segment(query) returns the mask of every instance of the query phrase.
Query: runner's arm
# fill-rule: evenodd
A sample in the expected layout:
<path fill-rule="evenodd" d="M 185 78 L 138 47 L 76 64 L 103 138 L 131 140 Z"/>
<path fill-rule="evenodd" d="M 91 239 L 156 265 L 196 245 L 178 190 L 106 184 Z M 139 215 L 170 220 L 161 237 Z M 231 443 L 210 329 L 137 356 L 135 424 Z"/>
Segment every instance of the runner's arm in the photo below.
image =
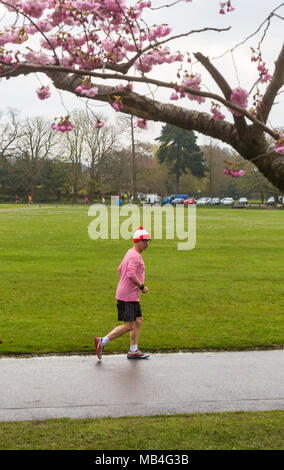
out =
<path fill-rule="evenodd" d="M 128 279 L 140 289 L 141 285 L 145 285 L 139 281 L 136 275 L 138 264 L 137 260 L 134 258 L 130 258 L 127 269 L 127 273 Z M 148 291 L 148 288 L 144 286 L 142 292 L 145 293 Z"/>

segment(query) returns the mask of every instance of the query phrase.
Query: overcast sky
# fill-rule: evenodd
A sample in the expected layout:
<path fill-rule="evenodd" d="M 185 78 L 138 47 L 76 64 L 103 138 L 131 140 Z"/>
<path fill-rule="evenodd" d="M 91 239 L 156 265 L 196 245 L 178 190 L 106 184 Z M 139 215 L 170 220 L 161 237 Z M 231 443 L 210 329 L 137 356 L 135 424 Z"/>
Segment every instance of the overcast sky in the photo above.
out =
<path fill-rule="evenodd" d="M 182 3 L 171 8 L 166 8 L 147 13 L 148 24 L 157 24 L 166 23 L 173 28 L 172 34 L 178 34 L 197 29 L 208 27 L 224 28 L 231 25 L 231 30 L 226 32 L 209 32 L 191 35 L 187 38 L 179 39 L 172 42 L 171 50 L 201 52 L 211 58 L 220 56 L 257 30 L 261 24 L 271 11 L 281 4 L 280 0 L 271 0 L 263 2 L 259 0 L 232 0 L 232 5 L 236 8 L 235 12 L 219 15 L 219 2 L 215 0 L 193 0 L 192 3 Z M 21 116 L 30 116 L 41 115 L 51 120 L 55 117 L 66 115 L 67 111 L 77 108 L 85 108 L 86 101 L 66 92 L 59 92 L 53 88 L 51 98 L 42 102 L 38 99 L 35 90 L 41 85 L 37 77 L 30 75 L 26 77 L 14 78 L 0 81 L 1 93 L 1 110 L 4 111 L 10 107 L 20 111 Z M 259 33 L 249 40 L 243 45 L 235 49 L 233 56 L 230 52 L 221 58 L 217 58 L 213 60 L 214 65 L 222 72 L 232 88 L 239 86 L 249 91 L 257 78 L 256 69 L 256 64 L 250 61 L 251 54 L 249 46 L 256 47 L 264 32 L 264 25 Z M 262 45 L 262 55 L 271 73 L 283 41 L 283 20 L 274 17 Z M 176 64 L 170 66 L 157 66 L 151 76 L 166 81 L 176 81 Z M 278 105 L 272 109 L 269 125 L 276 127 L 283 126 L 283 93 L 277 97 Z M 217 92 L 215 85 L 204 69 L 193 61 L 192 71 L 201 73 L 204 83 L 209 91 Z M 89 105 L 98 113 L 102 113 L 113 119 L 116 114 L 108 104 L 101 104 L 94 101 L 89 101 Z M 143 132 L 144 140 L 153 140 L 159 133 L 161 128 L 160 124 L 149 122 L 149 130 Z M 210 108 L 210 99 L 205 105 L 201 106 L 184 98 L 179 105 L 208 112 Z M 169 103 L 171 91 L 163 89 L 160 93 L 153 89 L 156 98 Z M 166 2 L 159 0 L 152 0 L 152 6 L 157 7 Z M 44 85 L 51 82 L 40 74 L 38 76 Z M 203 143 L 208 142 L 209 138 L 201 137 L 198 142 Z M 284 6 L 276 12 L 283 17 L 284 13 Z M 265 91 L 265 85 L 260 85 L 260 91 Z M 228 112 L 225 119 L 231 120 Z M 2 29 L 5 20 L 2 19 Z M 135 84 L 135 90 L 140 90 Z"/>

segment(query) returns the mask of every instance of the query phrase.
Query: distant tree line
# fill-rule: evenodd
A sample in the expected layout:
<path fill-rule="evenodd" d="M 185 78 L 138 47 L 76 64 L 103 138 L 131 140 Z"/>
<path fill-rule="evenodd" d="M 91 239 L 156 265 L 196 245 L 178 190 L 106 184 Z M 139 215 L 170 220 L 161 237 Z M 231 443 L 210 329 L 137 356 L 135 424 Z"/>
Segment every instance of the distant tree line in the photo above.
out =
<path fill-rule="evenodd" d="M 253 165 L 230 151 L 214 144 L 198 147 L 196 143 L 196 137 L 192 131 L 175 130 L 174 125 L 162 130 L 155 142 L 145 142 L 139 139 L 143 133 L 129 116 L 119 116 L 117 123 L 97 129 L 95 124 L 99 118 L 103 120 L 103 116 L 95 116 L 90 112 L 79 110 L 72 111 L 71 118 L 75 125 L 74 130 L 62 134 L 51 129 L 51 122 L 41 117 L 21 118 L 17 111 L 11 110 L 0 115 L 0 202 L 14 202 L 17 196 L 20 202 L 27 202 L 30 194 L 34 202 L 79 202 L 87 195 L 90 202 L 123 192 L 138 193 L 157 193 L 162 196 L 172 194 L 178 191 L 197 197 L 204 195 L 238 197 L 242 195 L 259 199 L 278 192 Z M 239 160 L 247 172 L 245 177 L 235 179 L 224 175 L 224 159 Z M 174 137 L 178 141 L 173 144 Z"/>

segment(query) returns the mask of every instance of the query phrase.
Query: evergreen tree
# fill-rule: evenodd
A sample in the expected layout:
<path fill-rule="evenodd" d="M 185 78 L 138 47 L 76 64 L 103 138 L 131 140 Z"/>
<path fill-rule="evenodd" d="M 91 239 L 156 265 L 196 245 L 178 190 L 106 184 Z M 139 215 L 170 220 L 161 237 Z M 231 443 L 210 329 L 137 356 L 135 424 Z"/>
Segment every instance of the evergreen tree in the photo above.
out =
<path fill-rule="evenodd" d="M 165 163 L 169 169 L 170 173 L 176 174 L 176 192 L 179 193 L 179 179 L 182 174 L 190 172 L 192 175 L 200 178 L 205 176 L 205 172 L 207 168 L 203 157 L 203 153 L 200 148 L 196 143 L 197 138 L 193 131 L 188 131 L 171 125 L 167 124 L 162 127 L 161 135 L 155 139 L 162 143 L 161 144 L 157 152 L 157 156 L 160 163 Z"/>

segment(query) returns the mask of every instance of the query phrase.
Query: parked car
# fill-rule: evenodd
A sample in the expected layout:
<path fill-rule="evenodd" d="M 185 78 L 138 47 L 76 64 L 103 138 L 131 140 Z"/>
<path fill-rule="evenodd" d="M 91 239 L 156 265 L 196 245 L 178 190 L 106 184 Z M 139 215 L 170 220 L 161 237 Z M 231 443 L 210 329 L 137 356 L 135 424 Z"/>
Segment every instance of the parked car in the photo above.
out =
<path fill-rule="evenodd" d="M 188 199 L 189 195 L 188 197 L 188 194 L 174 194 L 172 195 L 171 195 L 169 199 L 170 199 L 170 203 L 173 200 L 178 198 L 182 198 L 183 200 Z"/>
<path fill-rule="evenodd" d="M 247 198 L 243 197 L 241 198 L 239 198 L 238 203 L 241 204 L 247 205 L 248 203 L 248 202 Z"/>
<path fill-rule="evenodd" d="M 197 205 L 206 205 L 210 204 L 211 200 L 209 197 L 203 197 L 199 199 L 196 202 Z"/>
<path fill-rule="evenodd" d="M 209 204 L 214 205 L 219 205 L 220 203 L 220 198 L 212 198 L 211 201 L 211 203 Z"/>
<path fill-rule="evenodd" d="M 222 204 L 225 205 L 232 205 L 234 203 L 234 199 L 230 197 L 226 197 L 225 199 L 224 197 Z"/>
<path fill-rule="evenodd" d="M 170 198 L 168 197 L 163 197 L 161 203 L 163 205 L 171 203 L 170 202 Z"/>
<path fill-rule="evenodd" d="M 184 204 L 184 199 L 182 198 L 176 198 L 172 200 L 171 203 L 172 205 L 183 204 Z"/>
<path fill-rule="evenodd" d="M 184 200 L 184 204 L 185 206 L 193 204 L 196 204 L 196 200 L 193 198 L 188 199 Z"/>
<path fill-rule="evenodd" d="M 275 203 L 275 199 L 272 195 L 271 197 L 269 197 L 266 203 L 268 205 L 274 205 Z"/>

